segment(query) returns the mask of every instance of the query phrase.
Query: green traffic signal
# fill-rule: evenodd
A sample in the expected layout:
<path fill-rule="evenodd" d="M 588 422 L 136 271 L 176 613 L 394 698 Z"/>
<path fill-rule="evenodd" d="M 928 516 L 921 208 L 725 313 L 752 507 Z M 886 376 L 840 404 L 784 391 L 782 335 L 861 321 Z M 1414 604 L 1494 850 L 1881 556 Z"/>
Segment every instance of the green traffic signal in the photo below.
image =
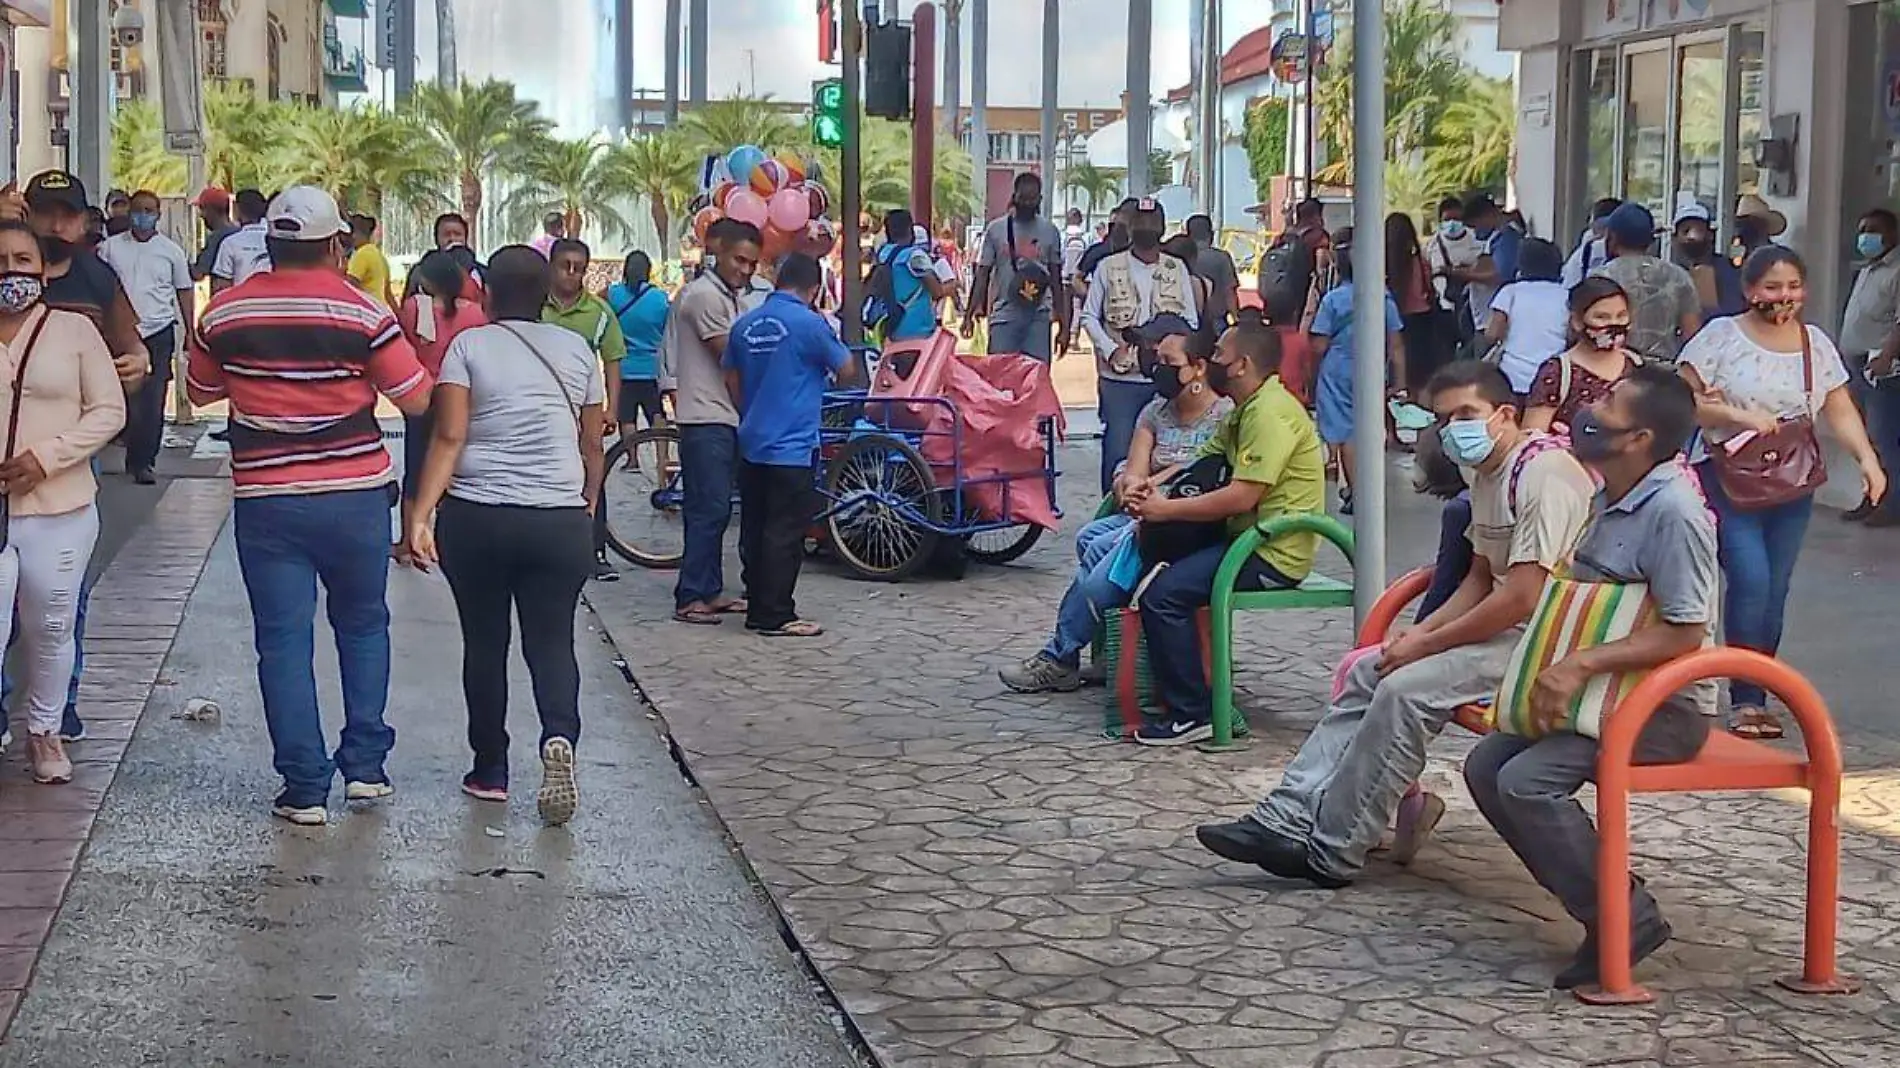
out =
<path fill-rule="evenodd" d="M 812 103 L 811 136 L 814 143 L 822 147 L 836 148 L 841 146 L 844 138 L 843 106 L 844 102 L 843 82 L 838 79 L 828 79 L 814 83 Z"/>

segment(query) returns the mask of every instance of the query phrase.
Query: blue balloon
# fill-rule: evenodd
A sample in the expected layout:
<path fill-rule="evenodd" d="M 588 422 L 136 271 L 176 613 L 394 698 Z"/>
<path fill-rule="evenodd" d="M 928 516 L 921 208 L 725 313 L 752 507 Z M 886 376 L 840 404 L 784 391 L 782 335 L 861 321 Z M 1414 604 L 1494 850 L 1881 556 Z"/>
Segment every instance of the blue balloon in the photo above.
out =
<path fill-rule="evenodd" d="M 742 145 L 733 149 L 729 154 L 726 161 L 732 180 L 744 186 L 749 184 L 754 170 L 767 159 L 764 152 L 755 146 Z"/>

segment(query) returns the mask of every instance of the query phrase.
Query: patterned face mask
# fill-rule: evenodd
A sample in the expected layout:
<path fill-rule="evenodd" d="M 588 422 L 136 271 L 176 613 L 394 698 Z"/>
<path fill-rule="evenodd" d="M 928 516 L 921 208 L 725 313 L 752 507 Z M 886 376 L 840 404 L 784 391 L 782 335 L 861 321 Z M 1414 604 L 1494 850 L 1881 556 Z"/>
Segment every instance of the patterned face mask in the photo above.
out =
<path fill-rule="evenodd" d="M 29 309 L 40 300 L 43 292 L 43 281 L 40 275 L 28 273 L 7 273 L 0 276 L 0 313 L 18 314 Z"/>
<path fill-rule="evenodd" d="M 1774 301 L 1751 301 L 1751 308 L 1757 315 L 1771 323 L 1779 325 L 1794 319 L 1803 308 L 1803 301 L 1791 299 L 1785 299 Z"/>

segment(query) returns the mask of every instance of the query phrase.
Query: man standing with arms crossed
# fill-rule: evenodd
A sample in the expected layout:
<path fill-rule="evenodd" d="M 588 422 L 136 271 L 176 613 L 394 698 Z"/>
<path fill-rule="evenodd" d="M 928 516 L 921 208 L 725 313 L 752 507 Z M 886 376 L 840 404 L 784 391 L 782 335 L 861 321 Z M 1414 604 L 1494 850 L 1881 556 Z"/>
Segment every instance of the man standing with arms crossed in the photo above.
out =
<path fill-rule="evenodd" d="M 674 620 L 688 624 L 717 625 L 723 615 L 746 613 L 748 602 L 724 595 L 723 547 L 732 512 L 732 497 L 737 473 L 739 416 L 727 389 L 722 363 L 731 327 L 740 316 L 763 302 L 752 285 L 763 237 L 756 226 L 728 219 L 717 222 L 708 231 L 707 247 L 714 264 L 681 290 L 670 315 L 661 348 L 660 389 L 671 398 L 679 433 L 681 474 L 684 486 L 684 551 L 676 587 Z"/>

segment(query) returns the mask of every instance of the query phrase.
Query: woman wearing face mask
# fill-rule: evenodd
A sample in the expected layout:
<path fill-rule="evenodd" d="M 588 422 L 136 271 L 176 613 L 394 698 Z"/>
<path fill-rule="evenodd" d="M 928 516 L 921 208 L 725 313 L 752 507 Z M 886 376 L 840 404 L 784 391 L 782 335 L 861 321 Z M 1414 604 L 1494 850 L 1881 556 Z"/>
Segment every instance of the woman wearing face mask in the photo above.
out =
<path fill-rule="evenodd" d="M 1878 503 L 1885 497 L 1888 481 L 1846 386 L 1849 379 L 1837 348 L 1820 329 L 1803 323 L 1806 276 L 1804 261 L 1789 249 L 1772 245 L 1755 251 L 1743 266 L 1743 282 L 1751 307 L 1746 315 L 1711 322 L 1683 348 L 1681 372 L 1698 394 L 1698 422 L 1705 430 L 1711 456 L 1701 467 L 1704 489 L 1717 514 L 1720 557 L 1725 577 L 1723 620 L 1726 643 L 1772 655 L 1778 651 L 1790 581 L 1813 508 L 1811 492 L 1778 503 L 1736 502 L 1736 486 L 1725 488 L 1723 470 L 1736 471 L 1733 461 L 1755 436 L 1789 432 L 1783 421 L 1821 419 L 1859 463 L 1866 500 Z M 1765 692 L 1757 684 L 1732 682 L 1730 731 L 1751 738 L 1780 738 L 1783 726 L 1766 708 Z"/>
<path fill-rule="evenodd" d="M 1179 466 L 1191 462 L 1234 405 L 1211 386 L 1209 372 L 1219 366 L 1209 361 L 1214 345 L 1211 330 L 1188 337 L 1168 337 L 1157 348 L 1158 363 L 1152 375 L 1158 396 L 1141 411 L 1125 467 L 1115 476 L 1113 494 L 1119 502 L 1145 493 Z M 1078 571 L 1061 602 L 1054 631 L 1043 649 L 1023 663 L 998 672 L 1002 682 L 1012 690 L 1028 693 L 1075 690 L 1085 681 L 1080 665 L 1080 650 L 1089 644 L 1104 613 L 1128 603 L 1129 593 L 1108 581 L 1108 569 L 1124 539 L 1133 535 L 1134 518 L 1120 511 L 1087 524 L 1077 536 Z"/>
<path fill-rule="evenodd" d="M 1560 354 L 1542 362 L 1530 391 L 1524 424 L 1527 429 L 1543 431 L 1556 426 L 1572 427 L 1577 413 L 1607 397 L 1613 385 L 1639 362 L 1626 348 L 1631 322 L 1631 309 L 1626 292 L 1614 281 L 1602 276 L 1590 276 L 1569 293 L 1568 308 L 1570 346 Z"/>
<path fill-rule="evenodd" d="M 1314 348 L 1324 352 L 1315 389 L 1319 434 L 1337 459 L 1342 515 L 1352 515 L 1352 483 L 1354 459 L 1354 369 L 1356 364 L 1353 303 L 1356 273 L 1350 226 L 1334 234 L 1335 261 L 1340 282 L 1321 299 L 1310 330 Z M 1368 283 L 1379 286 L 1383 297 L 1386 335 L 1384 347 L 1387 354 L 1387 379 L 1394 396 L 1405 396 L 1406 362 L 1401 338 L 1402 322 L 1396 303 L 1384 289 L 1382 275 L 1373 274 Z"/>
<path fill-rule="evenodd" d="M 125 425 L 126 403 L 106 344 L 88 317 L 49 308 L 42 302 L 44 264 L 38 240 L 25 223 L 0 222 L 0 341 L 6 348 L 6 365 L 0 372 L 7 421 L 0 453 L 0 493 L 5 493 L 5 547 L 0 550 L 0 599 L 10 610 L 0 612 L 0 649 L 5 647 L 18 620 L 25 670 L 21 685 L 29 701 L 30 762 L 36 782 L 69 783 L 73 773 L 59 736 L 75 654 L 73 631 L 80 588 L 100 526 L 94 502 L 98 490 L 89 462 Z"/>

